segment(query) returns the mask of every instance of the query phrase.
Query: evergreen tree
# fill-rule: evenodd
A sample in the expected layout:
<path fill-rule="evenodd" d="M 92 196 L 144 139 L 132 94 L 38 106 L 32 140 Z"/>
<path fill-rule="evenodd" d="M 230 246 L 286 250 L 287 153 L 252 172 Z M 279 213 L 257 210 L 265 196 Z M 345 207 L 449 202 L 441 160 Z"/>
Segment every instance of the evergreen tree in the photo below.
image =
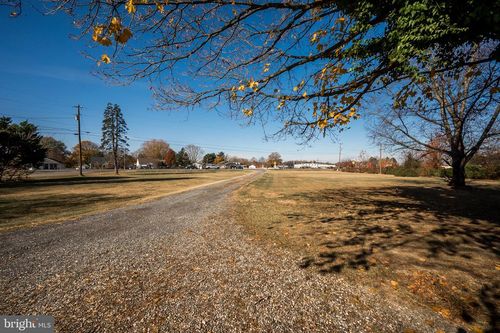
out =
<path fill-rule="evenodd" d="M 109 102 L 104 112 L 104 117 L 102 125 L 102 131 L 101 148 L 113 154 L 115 173 L 118 174 L 118 156 L 119 152 L 125 153 L 128 149 L 128 144 L 127 142 L 128 138 L 126 135 L 128 128 L 123 116 L 123 114 L 120 108 L 117 104 L 113 105 Z"/>
<path fill-rule="evenodd" d="M 206 164 L 209 164 L 214 163 L 214 162 L 216 158 L 216 154 L 214 153 L 207 153 L 203 158 L 202 162 Z"/>
<path fill-rule="evenodd" d="M 36 126 L 26 121 L 16 124 L 12 123 L 11 118 L 5 117 L 0 117 L 0 182 L 20 179 L 32 172 L 32 168 L 38 167 L 45 157 L 46 149 L 41 144 L 41 137 Z"/>
<path fill-rule="evenodd" d="M 184 167 L 189 165 L 190 163 L 189 157 L 187 153 L 183 147 L 177 154 L 176 157 L 176 165 L 179 167 Z"/>

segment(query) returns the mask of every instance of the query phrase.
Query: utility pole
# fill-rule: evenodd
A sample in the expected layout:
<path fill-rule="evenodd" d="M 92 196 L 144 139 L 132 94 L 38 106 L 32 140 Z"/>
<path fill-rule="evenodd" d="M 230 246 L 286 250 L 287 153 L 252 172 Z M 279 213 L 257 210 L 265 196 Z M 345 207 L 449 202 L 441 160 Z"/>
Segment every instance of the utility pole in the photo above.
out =
<path fill-rule="evenodd" d="M 379 161 L 379 174 L 382 174 L 382 145 L 380 145 Z"/>
<path fill-rule="evenodd" d="M 77 114 L 75 118 L 76 118 L 78 125 L 78 132 L 79 152 L 79 172 L 80 176 L 83 176 L 82 165 L 82 153 L 81 136 L 81 132 L 80 115 L 80 111 L 81 107 L 78 103 L 78 105 L 74 107 L 77 109 Z"/>
<path fill-rule="evenodd" d="M 341 155 L 342 151 L 342 143 L 339 143 L 339 152 L 338 165 L 337 169 L 340 170 Z"/>

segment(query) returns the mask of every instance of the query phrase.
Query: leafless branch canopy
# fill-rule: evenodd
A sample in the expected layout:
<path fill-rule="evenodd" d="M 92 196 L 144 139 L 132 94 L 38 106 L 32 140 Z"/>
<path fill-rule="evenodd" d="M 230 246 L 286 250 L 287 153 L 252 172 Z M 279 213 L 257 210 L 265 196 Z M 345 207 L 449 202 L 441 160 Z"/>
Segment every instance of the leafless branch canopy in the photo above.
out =
<path fill-rule="evenodd" d="M 100 47 L 90 52 L 97 60 L 104 53 L 103 62 L 110 63 L 100 67 L 108 78 L 127 82 L 142 79 L 151 81 L 158 108 L 163 109 L 197 106 L 220 109 L 236 117 L 242 117 L 249 122 L 275 120 L 283 125 L 277 134 L 292 134 L 307 140 L 321 133 L 325 134 L 332 129 L 338 129 L 360 116 L 360 108 L 366 97 L 409 75 L 396 69 L 397 64 L 383 51 L 360 55 L 359 47 L 369 42 L 380 43 L 390 12 L 382 7 L 372 17 L 364 18 L 362 24 L 341 11 L 349 6 L 349 2 L 324 0 L 291 1 L 273 0 L 269 1 L 249 0 L 164 0 L 45 0 L 53 11 L 64 11 L 74 16 L 83 36 L 92 36 L 109 50 Z M 116 34 L 125 26 L 128 34 Z M 474 60 L 479 63 L 492 60 L 487 58 Z M 447 70 L 439 67 L 431 69 L 437 72 Z M 115 37 L 114 42 L 101 36 Z M 135 36 L 128 41 L 130 31 Z"/>
<path fill-rule="evenodd" d="M 373 136 L 376 141 L 394 149 L 406 149 L 423 152 L 436 151 L 451 158 L 459 159 L 464 166 L 470 160 L 483 144 L 500 137 L 500 124 L 499 87 L 500 79 L 498 63 L 489 63 L 437 74 L 429 75 L 426 80 L 416 83 L 410 83 L 398 91 L 393 97 L 394 103 L 374 112 L 374 120 L 370 129 Z M 476 56 L 480 51 L 475 51 Z"/>

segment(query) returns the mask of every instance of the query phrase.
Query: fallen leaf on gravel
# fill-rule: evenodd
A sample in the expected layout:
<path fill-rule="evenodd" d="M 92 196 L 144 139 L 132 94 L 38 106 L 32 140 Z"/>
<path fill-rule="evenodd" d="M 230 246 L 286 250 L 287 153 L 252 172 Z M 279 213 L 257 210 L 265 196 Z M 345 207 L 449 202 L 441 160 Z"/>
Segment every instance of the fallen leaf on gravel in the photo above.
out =
<path fill-rule="evenodd" d="M 398 286 L 398 282 L 393 280 L 391 280 L 391 285 L 393 288 L 397 288 Z"/>
<path fill-rule="evenodd" d="M 473 333 L 484 333 L 483 329 L 482 328 L 477 326 L 474 326 L 471 328 Z"/>
<path fill-rule="evenodd" d="M 445 308 L 439 307 L 433 307 L 433 310 L 438 313 L 444 317 L 449 318 L 450 316 L 450 310 Z"/>

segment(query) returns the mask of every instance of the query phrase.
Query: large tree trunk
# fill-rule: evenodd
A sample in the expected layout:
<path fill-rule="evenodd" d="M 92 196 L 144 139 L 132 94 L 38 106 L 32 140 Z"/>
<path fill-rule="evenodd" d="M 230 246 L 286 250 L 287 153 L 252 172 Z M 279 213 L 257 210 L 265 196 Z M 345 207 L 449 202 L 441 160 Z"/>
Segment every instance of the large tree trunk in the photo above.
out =
<path fill-rule="evenodd" d="M 117 175 L 119 174 L 118 165 L 118 160 L 117 151 L 115 151 L 113 152 L 114 162 L 115 174 Z"/>
<path fill-rule="evenodd" d="M 465 186 L 465 167 L 466 161 L 465 156 L 462 156 L 462 154 L 458 154 L 452 157 L 452 177 L 449 183 L 452 187 L 456 188 L 460 188 Z"/>

